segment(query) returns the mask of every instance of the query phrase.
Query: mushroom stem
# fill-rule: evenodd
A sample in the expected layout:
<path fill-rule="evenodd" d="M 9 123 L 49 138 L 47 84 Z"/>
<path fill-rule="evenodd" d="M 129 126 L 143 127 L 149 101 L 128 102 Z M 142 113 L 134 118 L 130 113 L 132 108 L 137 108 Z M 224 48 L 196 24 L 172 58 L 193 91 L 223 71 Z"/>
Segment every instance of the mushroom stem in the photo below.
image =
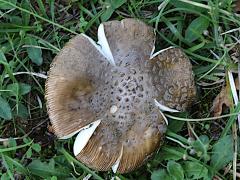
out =
<path fill-rule="evenodd" d="M 98 43 L 101 47 L 103 53 L 107 59 L 112 65 L 116 66 L 111 50 L 105 34 L 103 23 L 102 25 L 101 23 L 98 29 Z"/>
<path fill-rule="evenodd" d="M 101 23 L 98 29 L 98 41 L 97 43 L 91 38 L 85 34 L 82 33 L 81 35 L 88 39 L 90 43 L 94 45 L 94 46 L 108 61 L 108 62 L 114 66 L 116 66 L 111 50 L 108 42 L 104 31 L 104 27 Z"/>
<path fill-rule="evenodd" d="M 154 98 L 154 102 L 157 107 L 162 111 L 173 112 L 180 112 L 177 110 L 173 109 L 161 104 L 155 99 Z"/>
<path fill-rule="evenodd" d="M 159 111 L 163 118 L 166 124 L 167 125 L 168 125 L 168 121 L 166 117 L 162 111 L 160 109 Z"/>
<path fill-rule="evenodd" d="M 155 46 L 156 40 L 155 38 L 154 41 L 152 49 L 150 55 L 149 59 L 150 57 L 150 59 L 154 57 L 152 57 L 153 55 L 155 50 Z M 154 34 L 156 37 L 156 31 L 154 29 Z"/>
<path fill-rule="evenodd" d="M 60 139 L 64 139 L 62 140 L 67 139 L 68 139 L 75 135 L 76 134 L 83 129 L 81 128 L 65 136 L 58 138 Z"/>
<path fill-rule="evenodd" d="M 75 140 L 73 147 L 73 152 L 76 157 L 82 150 L 86 145 L 96 129 L 99 125 L 101 121 L 101 119 L 98 120 L 80 129 L 80 131 Z"/>
<path fill-rule="evenodd" d="M 116 173 L 120 163 L 123 153 L 123 146 L 122 146 L 120 154 L 118 158 L 112 167 L 112 171 L 115 173 Z"/>
<path fill-rule="evenodd" d="M 162 111 L 173 112 L 180 112 L 177 110 L 173 109 L 161 104 L 155 99 L 154 100 L 155 105 L 159 108 L 159 111 L 163 118 L 166 124 L 167 125 L 168 125 L 168 121 L 166 117 Z"/>

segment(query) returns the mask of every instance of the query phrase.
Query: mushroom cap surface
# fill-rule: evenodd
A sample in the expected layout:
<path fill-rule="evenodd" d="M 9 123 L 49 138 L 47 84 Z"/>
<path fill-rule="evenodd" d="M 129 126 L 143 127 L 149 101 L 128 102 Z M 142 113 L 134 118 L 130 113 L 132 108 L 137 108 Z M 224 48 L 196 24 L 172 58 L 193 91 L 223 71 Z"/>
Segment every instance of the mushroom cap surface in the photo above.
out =
<path fill-rule="evenodd" d="M 46 84 L 46 96 L 48 112 L 55 134 L 60 138 L 65 138 L 70 137 L 78 132 L 86 126 L 91 127 L 91 123 L 101 120 L 101 122 L 96 126 L 89 140 L 75 157 L 92 169 L 103 171 L 109 170 L 114 166 L 119 173 L 125 173 L 133 170 L 140 166 L 151 157 L 154 152 L 162 145 L 166 126 L 165 122 L 154 100 L 156 100 L 164 105 L 181 111 L 190 106 L 194 99 L 195 93 L 195 89 L 191 64 L 188 58 L 180 49 L 176 48 L 169 49 L 155 56 L 150 59 L 154 45 L 155 39 L 153 28 L 136 19 L 125 19 L 121 21 L 111 21 L 103 23 L 104 30 L 104 34 L 114 60 L 114 64 L 109 61 L 108 57 L 101 53 L 86 35 L 78 35 L 74 37 L 69 41 L 55 58 L 51 65 Z"/>

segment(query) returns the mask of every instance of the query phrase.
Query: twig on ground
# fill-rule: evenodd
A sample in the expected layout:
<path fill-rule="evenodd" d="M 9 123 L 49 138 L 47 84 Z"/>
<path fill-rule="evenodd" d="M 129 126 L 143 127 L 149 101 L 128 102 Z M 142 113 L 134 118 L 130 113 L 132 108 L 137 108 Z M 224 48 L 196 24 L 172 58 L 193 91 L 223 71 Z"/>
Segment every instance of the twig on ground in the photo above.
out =
<path fill-rule="evenodd" d="M 10 138 L 11 137 L 7 138 L 0 138 L 0 142 L 5 142 L 10 140 L 8 139 L 13 139 L 17 140 L 26 138 L 27 137 L 37 128 L 43 124 L 48 121 L 48 118 L 38 124 L 34 127 L 27 133 L 24 135 L 20 137 Z"/>
<path fill-rule="evenodd" d="M 47 79 L 47 75 L 41 74 L 42 73 L 28 72 L 15 72 L 17 73 L 13 73 L 13 75 L 17 75 L 26 74 L 38 77 L 45 79 Z M 8 78 L 10 76 L 8 74 L 4 76 L 4 78 Z"/>

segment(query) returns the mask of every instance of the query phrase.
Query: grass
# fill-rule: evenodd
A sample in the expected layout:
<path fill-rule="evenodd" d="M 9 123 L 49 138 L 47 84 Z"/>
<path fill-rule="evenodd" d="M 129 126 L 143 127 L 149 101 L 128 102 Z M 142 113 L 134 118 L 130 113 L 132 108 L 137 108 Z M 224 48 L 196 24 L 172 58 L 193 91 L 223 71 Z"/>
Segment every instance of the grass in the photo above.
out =
<path fill-rule="evenodd" d="M 44 1 L 40 0 L 0 0 L 0 150 L 0 175 L 2 179 L 79 179 L 90 176 L 94 179 L 178 179 L 236 179 L 240 177 L 239 156 L 239 138 L 237 116 L 240 110 L 239 102 L 229 107 L 225 107 L 220 117 L 214 117 L 211 109 L 214 99 L 218 94 L 223 86 L 229 85 L 228 76 L 229 71 L 233 72 L 234 78 L 238 77 L 238 73 L 240 26 L 240 16 L 234 13 L 234 2 L 230 0 L 197 0 L 193 1 L 185 0 L 172 0 L 158 1 L 154 0 L 128 1 L 123 0 L 113 1 L 97 1 L 71 0 L 67 1 L 51 0 Z M 121 175 L 110 172 L 96 172 L 83 165 L 73 157 L 71 149 L 73 143 L 72 139 L 63 141 L 57 140 L 51 132 L 47 130 L 49 122 L 46 110 L 44 96 L 44 88 L 46 73 L 53 58 L 70 38 L 79 33 L 84 33 L 96 38 L 96 30 L 101 22 L 115 19 L 119 20 L 128 17 L 138 18 L 155 28 L 157 37 L 157 50 L 172 46 L 181 47 L 191 60 L 194 68 L 195 80 L 198 91 L 198 100 L 190 112 L 167 115 L 169 123 L 165 144 L 155 155 L 152 159 L 139 169 L 131 173 Z M 233 103 L 231 91 L 227 95 Z"/>

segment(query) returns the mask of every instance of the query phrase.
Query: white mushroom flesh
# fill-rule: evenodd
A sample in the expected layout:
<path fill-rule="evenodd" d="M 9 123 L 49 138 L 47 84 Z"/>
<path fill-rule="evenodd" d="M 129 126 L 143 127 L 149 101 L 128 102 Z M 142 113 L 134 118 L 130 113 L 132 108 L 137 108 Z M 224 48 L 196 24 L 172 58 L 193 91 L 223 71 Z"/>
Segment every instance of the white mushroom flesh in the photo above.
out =
<path fill-rule="evenodd" d="M 81 129 L 75 140 L 73 147 L 73 152 L 76 157 L 82 150 L 86 145 L 96 129 L 99 125 L 101 121 L 102 120 L 98 120 L 82 128 Z"/>

